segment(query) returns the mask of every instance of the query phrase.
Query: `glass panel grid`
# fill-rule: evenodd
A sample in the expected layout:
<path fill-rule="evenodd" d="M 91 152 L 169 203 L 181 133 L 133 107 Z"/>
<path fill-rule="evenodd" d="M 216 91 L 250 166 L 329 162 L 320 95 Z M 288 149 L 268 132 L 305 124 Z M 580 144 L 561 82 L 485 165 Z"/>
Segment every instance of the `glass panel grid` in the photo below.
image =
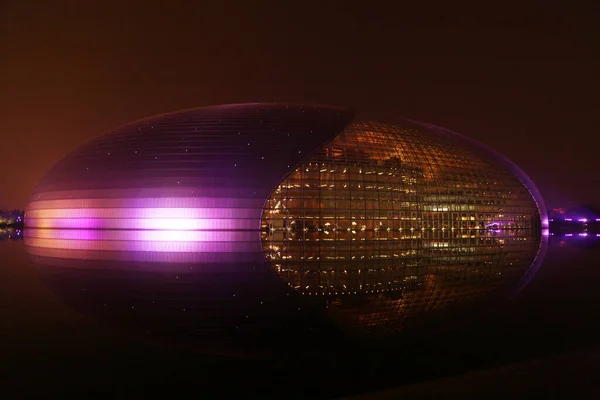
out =
<path fill-rule="evenodd" d="M 413 318 L 483 298 L 504 284 L 518 280 L 530 266 L 539 246 L 539 215 L 535 202 L 519 180 L 488 154 L 483 154 L 460 138 L 427 129 L 359 121 L 351 125 L 331 142 L 296 167 L 271 194 L 263 209 L 262 228 L 263 249 L 273 268 L 291 286 L 306 296 L 320 296 L 345 322 L 367 328 L 398 330 L 411 323 Z"/>

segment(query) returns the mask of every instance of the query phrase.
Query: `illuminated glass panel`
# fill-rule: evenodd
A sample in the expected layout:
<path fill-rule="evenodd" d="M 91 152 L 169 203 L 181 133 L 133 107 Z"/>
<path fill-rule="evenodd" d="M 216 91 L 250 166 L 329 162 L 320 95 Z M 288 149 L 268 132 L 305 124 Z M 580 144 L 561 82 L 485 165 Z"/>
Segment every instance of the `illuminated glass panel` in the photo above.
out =
<path fill-rule="evenodd" d="M 509 282 L 515 282 L 529 269 L 539 247 L 540 224 L 537 204 L 519 179 L 499 160 L 457 136 L 408 124 L 402 126 L 365 122 L 351 124 L 331 142 L 298 165 L 268 197 L 262 216 L 263 247 L 272 266 L 289 285 L 308 296 L 322 296 L 338 316 L 363 327 L 377 327 L 388 324 L 391 330 L 400 329 L 414 317 L 480 298 Z"/>

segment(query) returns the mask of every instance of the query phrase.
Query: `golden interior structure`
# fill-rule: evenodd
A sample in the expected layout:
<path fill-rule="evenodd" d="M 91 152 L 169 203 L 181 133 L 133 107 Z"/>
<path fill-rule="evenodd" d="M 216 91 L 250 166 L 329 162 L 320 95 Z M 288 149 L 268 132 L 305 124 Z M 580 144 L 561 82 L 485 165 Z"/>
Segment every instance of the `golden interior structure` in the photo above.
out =
<path fill-rule="evenodd" d="M 371 122 L 354 122 L 330 143 L 313 154 L 293 170 L 270 195 L 264 207 L 261 226 L 263 248 L 272 268 L 291 286 L 306 296 L 318 296 L 359 325 L 367 327 L 388 323 L 394 330 L 403 328 L 411 317 L 470 302 L 491 292 L 505 283 L 517 280 L 530 266 L 539 246 L 539 213 L 534 200 L 516 176 L 493 159 L 455 137 L 430 130 Z"/>

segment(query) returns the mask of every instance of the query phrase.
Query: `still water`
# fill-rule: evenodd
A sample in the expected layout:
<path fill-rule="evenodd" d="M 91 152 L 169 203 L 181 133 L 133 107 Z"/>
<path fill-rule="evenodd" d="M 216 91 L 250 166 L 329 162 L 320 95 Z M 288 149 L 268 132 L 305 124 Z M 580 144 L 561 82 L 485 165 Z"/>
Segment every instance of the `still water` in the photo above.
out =
<path fill-rule="evenodd" d="M 210 394 L 224 396 L 240 395 L 279 398 L 327 398 L 364 393 L 515 363 L 520 363 L 579 350 L 592 352 L 600 343 L 600 290 L 600 238 L 593 235 L 553 235 L 543 264 L 533 281 L 515 298 L 464 324 L 419 341 L 401 351 L 363 350 L 342 343 L 333 351 L 303 352 L 301 344 L 302 336 L 283 337 L 281 345 L 289 349 L 285 358 L 209 355 L 177 341 L 156 341 L 109 323 L 75 304 L 56 289 L 31 261 L 18 232 L 3 232 L 0 243 L 0 338 L 0 379 L 3 390 L 18 397 L 30 395 L 55 397 L 67 394 L 74 397 L 95 395 L 117 397 L 165 394 L 173 396 Z"/>

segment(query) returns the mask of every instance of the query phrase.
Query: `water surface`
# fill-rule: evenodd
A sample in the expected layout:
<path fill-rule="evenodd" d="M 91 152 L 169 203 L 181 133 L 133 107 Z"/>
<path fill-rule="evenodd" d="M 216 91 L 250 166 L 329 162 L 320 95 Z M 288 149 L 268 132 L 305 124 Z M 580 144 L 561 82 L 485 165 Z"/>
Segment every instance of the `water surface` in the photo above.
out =
<path fill-rule="evenodd" d="M 9 239 L 0 241 L 0 316 L 1 353 L 0 374 L 3 389 L 20 395 L 73 396 L 87 395 L 136 396 L 160 393 L 171 395 L 204 394 L 273 397 L 309 397 L 326 398 L 368 392 L 516 363 L 530 362 L 574 351 L 591 352 L 600 342 L 600 293 L 597 289 L 600 278 L 600 245 L 595 235 L 581 236 L 576 233 L 572 236 L 556 235 L 550 237 L 550 245 L 544 264 L 532 282 L 514 299 L 467 323 L 420 342 L 401 352 L 365 352 L 354 349 L 324 354 L 293 353 L 280 359 L 208 355 L 182 346 L 148 340 L 124 331 L 77 309 L 60 297 L 42 279 L 26 253 L 22 241 Z M 534 368 L 542 375 L 545 368 Z M 520 381 L 513 385 L 527 385 Z"/>

